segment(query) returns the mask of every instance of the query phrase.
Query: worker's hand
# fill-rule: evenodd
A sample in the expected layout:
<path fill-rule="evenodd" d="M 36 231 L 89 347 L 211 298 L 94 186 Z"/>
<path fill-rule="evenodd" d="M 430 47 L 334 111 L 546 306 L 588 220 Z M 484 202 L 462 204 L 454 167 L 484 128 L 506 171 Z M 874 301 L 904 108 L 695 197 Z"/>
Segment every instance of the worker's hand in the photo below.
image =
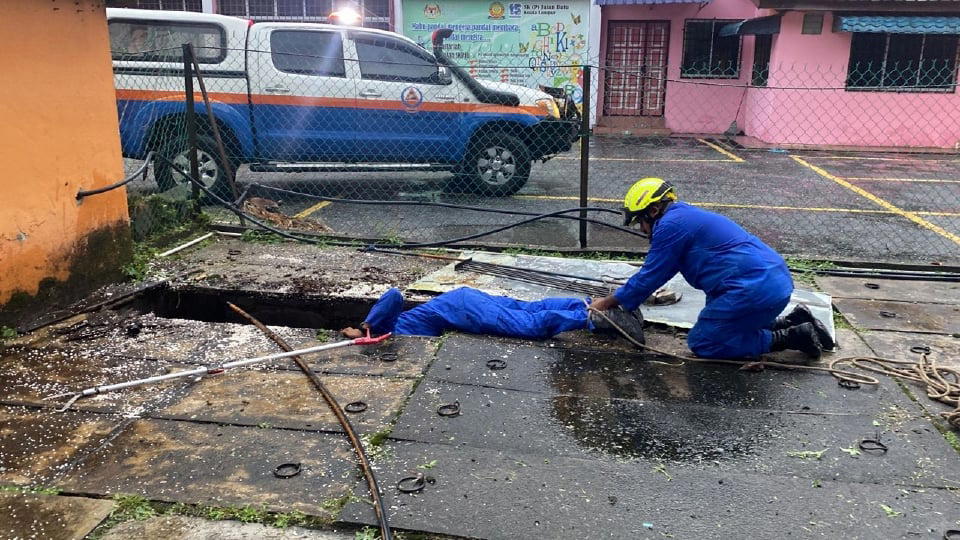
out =
<path fill-rule="evenodd" d="M 594 300 L 590 305 L 591 308 L 598 311 L 605 311 L 613 308 L 619 306 L 619 301 L 612 295 L 608 296 L 598 300 Z"/>
<path fill-rule="evenodd" d="M 366 336 L 362 330 L 351 327 L 346 327 L 341 330 L 341 334 L 345 337 L 351 339 L 355 339 Z"/>

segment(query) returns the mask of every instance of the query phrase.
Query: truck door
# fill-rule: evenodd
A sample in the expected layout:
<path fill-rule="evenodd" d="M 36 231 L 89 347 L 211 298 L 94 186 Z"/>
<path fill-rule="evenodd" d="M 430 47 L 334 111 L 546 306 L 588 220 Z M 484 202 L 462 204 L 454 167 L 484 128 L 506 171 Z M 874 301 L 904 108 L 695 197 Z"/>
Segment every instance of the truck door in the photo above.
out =
<path fill-rule="evenodd" d="M 258 153 L 261 160 L 314 161 L 334 161 L 349 160 L 356 154 L 358 121 L 355 94 L 355 66 L 344 61 L 344 34 L 336 29 L 315 29 L 266 24 L 253 25 L 248 55 L 252 115 L 258 143 Z"/>
<path fill-rule="evenodd" d="M 464 144 L 461 137 L 462 93 L 459 83 L 443 76 L 433 56 L 411 42 L 388 34 L 358 31 L 349 33 L 360 74 L 356 87 L 357 106 L 363 110 L 360 129 L 366 161 L 397 162 L 449 162 L 456 159 Z"/>

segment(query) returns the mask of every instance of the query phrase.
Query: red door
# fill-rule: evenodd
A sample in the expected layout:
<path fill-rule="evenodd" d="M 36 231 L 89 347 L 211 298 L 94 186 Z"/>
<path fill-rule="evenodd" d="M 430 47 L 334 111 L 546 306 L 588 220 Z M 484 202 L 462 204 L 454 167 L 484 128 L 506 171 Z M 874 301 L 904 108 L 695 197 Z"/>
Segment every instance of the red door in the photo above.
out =
<path fill-rule="evenodd" d="M 608 35 L 604 84 L 604 116 L 663 116 L 669 34 L 669 21 L 632 21 L 628 22 L 609 22 L 607 30 Z"/>

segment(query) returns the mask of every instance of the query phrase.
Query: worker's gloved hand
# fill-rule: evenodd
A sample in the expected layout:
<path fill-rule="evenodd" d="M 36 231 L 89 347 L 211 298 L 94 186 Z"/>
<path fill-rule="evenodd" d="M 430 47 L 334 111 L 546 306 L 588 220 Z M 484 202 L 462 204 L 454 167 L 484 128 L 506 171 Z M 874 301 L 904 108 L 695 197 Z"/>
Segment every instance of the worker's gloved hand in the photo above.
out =
<path fill-rule="evenodd" d="M 601 311 L 606 311 L 613 308 L 619 306 L 619 301 L 612 295 L 599 299 L 595 300 L 590 304 L 590 308 L 594 310 Z"/>
<path fill-rule="evenodd" d="M 682 293 L 666 288 L 661 288 L 656 291 L 649 297 L 645 300 L 644 304 L 647 305 L 657 306 L 664 305 L 672 305 L 678 303 L 682 297 Z"/>
<path fill-rule="evenodd" d="M 341 330 L 341 334 L 345 337 L 351 339 L 356 339 L 365 336 L 365 332 L 359 329 L 351 327 L 346 327 Z"/>

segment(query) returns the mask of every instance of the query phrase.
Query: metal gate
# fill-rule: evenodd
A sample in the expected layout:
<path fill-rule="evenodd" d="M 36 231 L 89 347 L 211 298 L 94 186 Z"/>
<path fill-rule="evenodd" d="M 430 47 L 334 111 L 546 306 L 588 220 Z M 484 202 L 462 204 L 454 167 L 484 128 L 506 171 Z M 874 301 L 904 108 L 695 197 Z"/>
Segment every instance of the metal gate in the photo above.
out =
<path fill-rule="evenodd" d="M 608 26 L 604 85 L 604 116 L 663 116 L 669 35 L 669 21 L 632 21 L 627 22 L 611 22 Z"/>

